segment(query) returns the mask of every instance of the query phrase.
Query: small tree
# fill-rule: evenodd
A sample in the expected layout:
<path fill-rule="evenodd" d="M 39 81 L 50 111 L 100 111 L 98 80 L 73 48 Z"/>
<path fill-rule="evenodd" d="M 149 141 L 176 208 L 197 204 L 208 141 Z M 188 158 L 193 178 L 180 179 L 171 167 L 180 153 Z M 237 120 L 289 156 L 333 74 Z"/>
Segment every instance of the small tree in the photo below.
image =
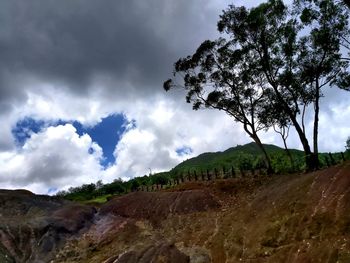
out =
<path fill-rule="evenodd" d="M 251 171 L 254 167 L 254 158 L 251 154 L 241 153 L 240 153 L 238 161 L 239 163 L 238 167 L 242 174 L 244 174 L 245 171 Z"/>
<path fill-rule="evenodd" d="M 140 184 L 138 180 L 132 179 L 133 180 L 129 180 L 131 181 L 130 188 L 131 191 L 135 191 L 138 190 L 139 186 L 140 188 Z"/>

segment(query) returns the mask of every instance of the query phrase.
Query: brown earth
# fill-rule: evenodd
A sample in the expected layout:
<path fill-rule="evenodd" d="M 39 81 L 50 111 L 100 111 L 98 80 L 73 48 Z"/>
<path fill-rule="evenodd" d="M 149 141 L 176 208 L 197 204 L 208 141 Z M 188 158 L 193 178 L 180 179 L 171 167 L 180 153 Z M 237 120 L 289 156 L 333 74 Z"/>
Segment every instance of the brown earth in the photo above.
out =
<path fill-rule="evenodd" d="M 0 190 L 0 263 L 15 262 L 33 262 L 37 263 L 44 262 L 48 262 L 57 252 L 65 242 L 67 238 L 78 234 L 78 232 L 89 225 L 96 211 L 94 208 L 61 200 L 53 197 L 35 195 L 28 191 L 22 190 L 8 191 L 10 190 Z"/>
<path fill-rule="evenodd" d="M 298 174 L 269 177 L 219 180 L 212 182 L 190 182 L 172 190 L 154 193 L 138 192 L 115 198 L 103 205 L 95 215 L 93 208 L 74 204 L 46 197 L 39 197 L 24 193 L 5 193 L 0 190 L 0 262 L 100 262 L 108 263 L 141 262 L 193 262 L 197 263 L 216 262 L 222 263 L 237 262 L 329 262 L 350 262 L 350 162 L 338 166 L 308 174 Z M 48 233 L 52 233 L 51 244 L 46 246 L 46 254 L 36 247 L 42 237 L 48 238 Z M 21 247 L 25 247 L 31 256 L 25 261 Z M 8 255 L 13 261 L 1 261 L 1 255 Z M 21 222 L 10 220 L 22 216 Z M 31 233 L 30 228 L 34 229 L 34 235 L 22 233 Z M 10 216 L 3 216 L 7 211 Z M 24 226 L 31 226 L 26 231 Z"/>
<path fill-rule="evenodd" d="M 123 217 L 144 220 L 148 220 L 155 225 L 157 225 L 163 220 L 174 214 L 186 214 L 215 209 L 219 207 L 218 203 L 211 194 L 207 190 L 195 190 L 178 192 L 137 192 L 113 199 L 105 205 L 101 207 L 100 212 L 101 215 L 112 213 Z"/>

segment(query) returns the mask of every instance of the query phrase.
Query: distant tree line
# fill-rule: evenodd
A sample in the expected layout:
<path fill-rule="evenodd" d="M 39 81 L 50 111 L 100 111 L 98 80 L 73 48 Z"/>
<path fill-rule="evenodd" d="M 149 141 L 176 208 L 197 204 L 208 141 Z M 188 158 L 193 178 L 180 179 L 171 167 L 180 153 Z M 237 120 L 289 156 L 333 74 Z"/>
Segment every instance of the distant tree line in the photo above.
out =
<path fill-rule="evenodd" d="M 217 179 L 240 178 L 261 176 L 267 174 L 267 166 L 262 155 L 256 155 L 243 152 L 240 152 L 237 159 L 232 163 L 222 162 L 218 162 L 213 166 L 202 165 L 198 166 L 176 168 L 169 171 L 155 174 L 145 175 L 141 177 L 136 177 L 128 181 L 124 181 L 117 179 L 110 183 L 104 184 L 101 181 L 76 187 L 72 187 L 65 191 L 58 192 L 57 195 L 69 200 L 78 201 L 90 201 L 103 196 L 112 196 L 121 195 L 136 191 L 157 191 L 165 188 L 169 188 L 190 181 L 209 181 Z M 292 152 L 294 163 L 289 162 L 289 156 L 281 152 L 270 153 L 271 159 L 271 165 L 274 173 L 279 174 L 291 173 L 304 170 L 305 166 L 304 158 L 297 152 Z M 350 136 L 346 143 L 346 153 L 333 153 L 335 154 L 323 153 L 319 154 L 320 167 L 329 167 L 350 158 Z"/>
<path fill-rule="evenodd" d="M 82 201 L 91 200 L 101 196 L 112 195 L 120 195 L 125 194 L 129 192 L 136 191 L 142 186 L 163 185 L 167 185 L 170 179 L 169 175 L 165 173 L 161 173 L 152 175 L 149 176 L 145 175 L 141 177 L 136 177 L 128 181 L 122 181 L 120 178 L 115 180 L 111 183 L 103 184 L 101 180 L 96 183 L 86 184 L 76 187 L 72 187 L 67 190 L 60 191 L 55 195 L 63 197 L 70 200 L 78 201 Z"/>

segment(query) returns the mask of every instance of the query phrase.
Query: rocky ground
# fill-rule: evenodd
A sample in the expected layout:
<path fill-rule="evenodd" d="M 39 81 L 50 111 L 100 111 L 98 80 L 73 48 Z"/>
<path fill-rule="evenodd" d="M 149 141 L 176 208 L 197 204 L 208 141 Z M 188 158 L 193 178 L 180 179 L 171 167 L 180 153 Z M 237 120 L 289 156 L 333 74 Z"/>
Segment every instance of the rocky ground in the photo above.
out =
<path fill-rule="evenodd" d="M 45 196 L 37 196 L 25 191 L 0 191 L 0 262 L 102 262 L 106 263 L 137 262 L 194 262 L 198 263 L 217 262 L 350 262 L 350 162 L 331 168 L 308 174 L 274 176 L 269 178 L 252 178 L 219 180 L 212 182 L 192 182 L 184 184 L 176 189 L 154 193 L 138 192 L 115 198 L 100 207 L 85 206 Z"/>

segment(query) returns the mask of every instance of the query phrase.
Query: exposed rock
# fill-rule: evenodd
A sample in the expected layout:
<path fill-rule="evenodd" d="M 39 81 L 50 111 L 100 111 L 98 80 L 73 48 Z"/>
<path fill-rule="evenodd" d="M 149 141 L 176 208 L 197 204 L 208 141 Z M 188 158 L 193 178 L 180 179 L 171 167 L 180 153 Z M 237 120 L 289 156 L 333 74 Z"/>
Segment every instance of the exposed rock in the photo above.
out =
<path fill-rule="evenodd" d="M 28 191 L 20 190 L 11 191 L 7 190 L 0 190 L 0 262 L 48 262 L 61 247 L 65 240 L 69 237 L 76 234 L 83 228 L 89 225 L 95 212 L 94 208 L 76 204 L 54 197 L 35 195 Z"/>

